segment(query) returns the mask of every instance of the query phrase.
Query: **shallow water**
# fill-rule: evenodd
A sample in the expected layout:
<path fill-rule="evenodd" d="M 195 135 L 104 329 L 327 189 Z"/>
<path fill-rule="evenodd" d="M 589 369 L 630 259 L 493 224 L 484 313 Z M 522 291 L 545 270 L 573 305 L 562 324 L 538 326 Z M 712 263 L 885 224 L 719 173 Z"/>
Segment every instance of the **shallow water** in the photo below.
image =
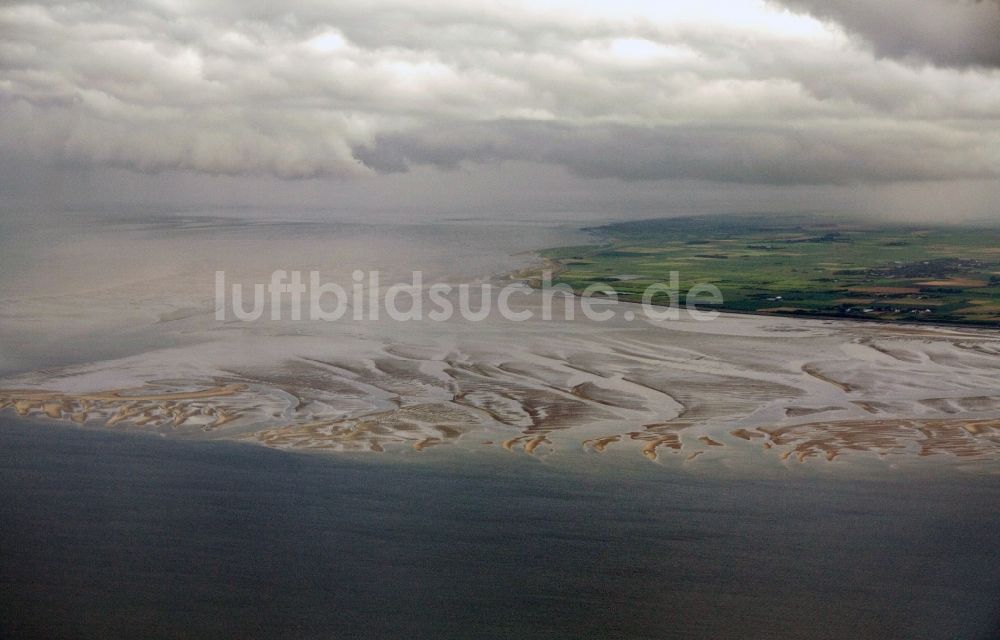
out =
<path fill-rule="evenodd" d="M 530 638 L 983 638 L 1000 629 L 1000 570 L 995 533 L 1000 525 L 1000 479 L 986 475 L 884 470 L 862 479 L 787 470 L 777 475 L 701 474 L 655 465 L 593 458 L 594 464 L 548 463 L 510 454 L 464 457 L 440 455 L 326 456 L 290 454 L 247 445 L 178 441 L 5 419 L 0 422 L 0 603 L 0 634 L 5 637 Z"/>

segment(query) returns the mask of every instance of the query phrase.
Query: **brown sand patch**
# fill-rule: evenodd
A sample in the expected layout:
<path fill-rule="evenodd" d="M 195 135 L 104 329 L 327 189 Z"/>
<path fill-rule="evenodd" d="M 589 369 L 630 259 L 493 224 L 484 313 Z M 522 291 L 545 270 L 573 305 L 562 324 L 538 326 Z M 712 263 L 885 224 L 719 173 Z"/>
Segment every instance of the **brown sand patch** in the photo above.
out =
<path fill-rule="evenodd" d="M 657 449 L 662 446 L 669 448 L 675 451 L 679 451 L 683 446 L 678 435 L 674 433 L 663 435 L 654 436 L 650 439 L 650 433 L 634 432 L 629 434 L 632 440 L 648 440 L 642 449 L 642 454 L 650 460 L 654 461 L 658 458 Z"/>
<path fill-rule="evenodd" d="M 755 430 L 749 430 L 740 428 L 732 431 L 729 433 L 734 436 L 748 441 L 752 438 L 762 438 L 766 435 Z"/>
<path fill-rule="evenodd" d="M 441 438 L 432 437 L 428 437 L 416 442 L 412 444 L 413 449 L 419 452 L 424 450 L 429 447 L 441 444 L 442 442 Z"/>
<path fill-rule="evenodd" d="M 801 367 L 803 372 L 815 378 L 833 385 L 839 388 L 845 392 L 851 392 L 852 388 L 849 384 L 837 381 L 819 372 L 814 364 L 806 364 Z"/>
<path fill-rule="evenodd" d="M 133 427 L 162 426 L 177 429 L 195 417 L 202 430 L 211 430 L 240 417 L 242 413 L 223 406 L 210 406 L 211 402 L 245 392 L 248 386 L 241 384 L 228 384 L 205 388 L 173 392 L 152 391 L 150 387 L 93 393 L 72 394 L 43 390 L 0 390 L 0 405 L 12 407 L 21 416 L 40 415 L 52 419 L 68 420 L 80 425 L 91 419 L 102 420 L 108 428 L 120 425 Z M 204 420 L 203 416 L 212 417 L 211 421 Z"/>
<path fill-rule="evenodd" d="M 835 406 L 813 407 L 790 406 L 785 409 L 785 415 L 789 417 L 800 417 L 813 414 L 839 410 L 841 409 L 841 407 Z"/>
<path fill-rule="evenodd" d="M 620 441 L 621 437 L 620 435 L 614 435 L 605 437 L 587 440 L 582 444 L 586 447 L 588 446 L 598 453 L 603 452 L 607 446 Z"/>
<path fill-rule="evenodd" d="M 48 417 L 57 419 L 61 417 L 63 406 L 61 402 L 50 402 L 42 403 L 42 410 Z"/>
<path fill-rule="evenodd" d="M 503 441 L 500 446 L 509 451 L 513 451 L 515 445 L 523 443 L 522 447 L 525 452 L 529 454 L 533 454 L 537 447 L 543 444 L 552 444 L 544 435 L 534 436 L 523 435 Z"/>
<path fill-rule="evenodd" d="M 815 456 L 821 456 L 831 461 L 841 454 L 852 452 L 873 452 L 881 455 L 900 454 L 916 449 L 920 456 L 942 455 L 946 454 L 965 459 L 1000 459 L 1000 419 L 967 420 L 949 419 L 888 419 L 884 420 L 862 420 L 818 422 L 775 428 L 759 428 L 768 434 L 773 445 L 782 449 L 780 457 L 786 459 L 793 454 L 799 461 Z"/>
<path fill-rule="evenodd" d="M 529 454 L 533 454 L 537 447 L 544 443 L 545 444 L 550 444 L 550 441 L 544 436 L 538 436 L 529 440 L 525 443 L 524 447 L 524 451 Z"/>
<path fill-rule="evenodd" d="M 873 401 L 856 400 L 850 402 L 869 413 L 874 414 L 880 413 L 888 408 L 887 405 Z"/>
<path fill-rule="evenodd" d="M 455 441 L 475 424 L 475 417 L 469 409 L 452 403 L 421 403 L 349 417 L 337 417 L 292 423 L 247 434 L 242 439 L 251 440 L 267 446 L 286 448 L 381 451 L 388 444 L 407 444 L 418 451 Z"/>

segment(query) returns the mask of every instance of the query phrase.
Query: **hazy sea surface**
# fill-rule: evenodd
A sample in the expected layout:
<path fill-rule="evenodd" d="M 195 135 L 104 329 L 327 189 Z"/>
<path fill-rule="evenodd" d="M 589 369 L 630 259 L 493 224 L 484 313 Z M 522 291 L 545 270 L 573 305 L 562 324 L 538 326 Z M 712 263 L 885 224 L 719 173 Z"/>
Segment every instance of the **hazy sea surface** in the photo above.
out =
<path fill-rule="evenodd" d="M 424 456 L 301 455 L 230 443 L 195 443 L 3 419 L 0 425 L 0 633 L 3 637 L 122 638 L 649 638 L 994 639 L 1000 614 L 996 532 L 1000 526 L 1000 478 L 898 470 L 861 478 L 788 473 L 783 475 L 699 474 L 624 457 L 583 466 L 568 461 L 544 463 L 526 456 L 452 456 L 444 450 Z"/>
<path fill-rule="evenodd" d="M 533 262 L 528 252 L 549 246 L 589 242 L 589 238 L 569 224 L 466 221 L 333 219 L 326 217 L 290 217 L 220 213 L 152 215 L 141 214 L 49 213 L 28 211 L 0 216 L 0 374 L 110 358 L 214 339 L 208 332 L 219 327 L 214 321 L 215 271 L 225 270 L 230 284 L 247 283 L 269 282 L 274 270 L 319 271 L 323 282 L 336 282 L 350 288 L 353 271 L 379 272 L 383 285 L 410 281 L 413 271 L 421 271 L 426 282 L 466 282 L 493 278 Z M 335 336 L 356 328 L 347 323 L 316 323 L 304 332 Z M 293 327 L 270 325 L 273 334 L 304 330 L 301 322 Z"/>
<path fill-rule="evenodd" d="M 445 220 L 424 222 L 224 215 L 7 216 L 0 226 L 0 637 L 526 638 L 994 638 L 1000 616 L 999 508 L 1000 335 L 993 331 L 731 316 L 714 321 L 507 321 L 492 315 L 482 322 L 221 322 L 215 319 L 214 272 L 223 268 L 232 282 L 267 282 L 275 269 L 319 270 L 330 280 L 348 284 L 353 270 L 379 270 L 387 284 L 421 270 L 427 282 L 504 284 L 507 273 L 535 262 L 528 250 L 590 241 L 570 225 Z M 538 295 L 518 296 L 522 308 L 538 311 Z"/>

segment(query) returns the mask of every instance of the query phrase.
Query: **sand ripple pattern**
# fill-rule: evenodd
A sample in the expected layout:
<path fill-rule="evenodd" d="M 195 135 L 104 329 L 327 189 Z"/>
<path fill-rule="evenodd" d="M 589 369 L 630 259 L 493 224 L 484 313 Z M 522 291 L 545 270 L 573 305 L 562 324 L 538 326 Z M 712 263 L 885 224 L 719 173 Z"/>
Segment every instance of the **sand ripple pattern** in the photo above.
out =
<path fill-rule="evenodd" d="M 987 331 L 896 327 L 755 318 L 726 318 L 707 325 L 613 327 L 566 324 L 560 332 L 502 328 L 473 334 L 416 331 L 405 339 L 331 340 L 289 336 L 269 338 L 264 353 L 240 351 L 222 341 L 214 346 L 168 350 L 126 359 L 35 373 L 3 381 L 0 410 L 94 427 L 139 430 L 186 437 L 237 439 L 288 450 L 383 451 L 388 448 L 483 447 L 541 456 L 575 448 L 599 455 L 627 447 L 653 461 L 698 462 L 730 456 L 754 456 L 793 462 L 833 462 L 857 455 L 887 458 L 933 459 L 994 465 L 1000 457 L 1000 336 Z"/>

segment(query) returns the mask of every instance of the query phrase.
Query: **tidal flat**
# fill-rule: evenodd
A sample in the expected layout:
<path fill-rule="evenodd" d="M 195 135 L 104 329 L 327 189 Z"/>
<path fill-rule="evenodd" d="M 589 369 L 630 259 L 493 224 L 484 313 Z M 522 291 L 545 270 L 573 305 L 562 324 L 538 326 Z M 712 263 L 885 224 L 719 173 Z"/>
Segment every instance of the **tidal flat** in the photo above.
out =
<path fill-rule="evenodd" d="M 469 448 L 492 447 L 543 457 L 582 448 L 597 456 L 612 448 L 626 448 L 660 463 L 730 458 L 736 463 L 770 460 L 827 463 L 865 455 L 891 464 L 925 458 L 994 471 L 1000 448 L 1000 396 L 995 377 L 1000 364 L 1000 336 L 970 329 L 859 325 L 854 323 L 727 316 L 703 324 L 693 320 L 617 325 L 571 322 L 507 325 L 503 322 L 422 326 L 394 340 L 270 335 L 248 348 L 242 338 L 223 337 L 210 344 L 151 351 L 142 355 L 15 377 L 0 390 L 0 410 L 21 416 L 62 420 L 87 427 L 145 431 L 184 438 L 242 440 L 282 449 L 380 452 L 388 448 L 451 447 L 460 455 Z"/>
<path fill-rule="evenodd" d="M 987 328 L 861 323 L 851 321 L 724 314 L 708 322 L 684 314 L 674 321 L 643 318 L 639 306 L 621 302 L 612 320 L 588 321 L 573 298 L 558 302 L 562 314 L 546 321 L 539 312 L 541 292 L 518 293 L 517 309 L 535 312 L 531 320 L 515 323 L 494 312 L 477 322 L 463 320 L 400 322 L 387 318 L 335 322 L 262 319 L 254 322 L 216 320 L 211 288 L 215 263 L 230 265 L 230 279 L 257 277 L 271 267 L 322 266 L 331 274 L 349 277 L 351 266 L 380 266 L 388 283 L 418 266 L 437 279 L 502 283 L 538 258 L 519 249 L 547 246 L 575 232 L 564 227 L 447 223 L 407 226 L 178 218 L 148 222 L 104 220 L 100 233 L 146 248 L 147 270 L 158 276 L 88 290 L 75 286 L 34 296 L 24 288 L 4 306 L 11 345 L 45 362 L 78 345 L 83 351 L 127 333 L 135 353 L 15 372 L 0 378 L 0 411 L 23 417 L 61 420 L 87 428 L 144 431 L 181 438 L 239 440 L 288 450 L 336 452 L 447 448 L 459 455 L 484 447 L 543 458 L 580 450 L 596 456 L 621 448 L 659 464 L 842 464 L 858 457 L 888 464 L 945 463 L 995 473 L 1000 452 L 1000 334 Z M 99 272 L 116 257 L 97 256 L 82 270 Z M 47 323 L 53 338 L 39 346 L 36 323 Z M 474 279 L 454 264 L 464 255 L 478 271 Z M 209 245 L 226 248 L 207 262 L 200 250 Z M 176 261 L 178 252 L 190 252 L 191 264 Z M 381 250 L 358 252 L 363 243 L 374 243 Z M 123 332 L 122 315 L 132 323 Z"/>

